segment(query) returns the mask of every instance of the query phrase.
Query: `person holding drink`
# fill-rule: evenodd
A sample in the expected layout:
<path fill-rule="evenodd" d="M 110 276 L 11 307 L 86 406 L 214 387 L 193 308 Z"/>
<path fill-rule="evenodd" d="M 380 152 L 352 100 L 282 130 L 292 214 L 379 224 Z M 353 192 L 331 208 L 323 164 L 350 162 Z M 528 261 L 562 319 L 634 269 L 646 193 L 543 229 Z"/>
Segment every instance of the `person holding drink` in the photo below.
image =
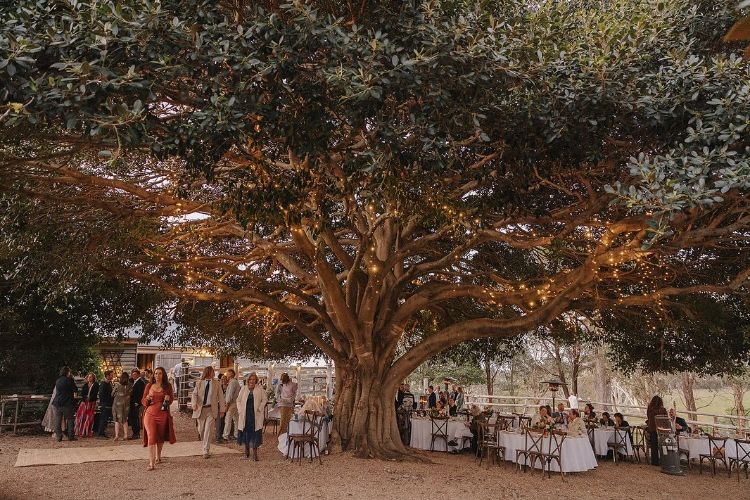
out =
<path fill-rule="evenodd" d="M 174 391 L 168 380 L 167 374 L 163 367 L 158 367 L 154 372 L 154 382 L 147 385 L 143 395 L 142 404 L 145 408 L 143 420 L 143 446 L 149 448 L 149 463 L 148 470 L 154 470 L 156 464 L 162 462 L 161 453 L 164 442 L 168 440 L 170 444 L 176 443 L 173 420 L 170 412 L 169 407 L 174 398 Z"/>

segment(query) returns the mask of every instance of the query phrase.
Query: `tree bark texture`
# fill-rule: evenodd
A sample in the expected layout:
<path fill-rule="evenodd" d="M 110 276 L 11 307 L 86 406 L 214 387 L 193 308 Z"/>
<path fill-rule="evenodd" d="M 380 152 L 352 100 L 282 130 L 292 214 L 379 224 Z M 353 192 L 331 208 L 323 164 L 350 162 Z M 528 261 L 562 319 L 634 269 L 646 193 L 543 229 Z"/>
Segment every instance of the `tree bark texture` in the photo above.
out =
<path fill-rule="evenodd" d="M 680 382 L 686 408 L 688 415 L 688 419 L 692 420 L 696 420 L 696 413 L 697 409 L 694 392 L 695 376 L 693 373 L 687 372 L 682 372 Z"/>

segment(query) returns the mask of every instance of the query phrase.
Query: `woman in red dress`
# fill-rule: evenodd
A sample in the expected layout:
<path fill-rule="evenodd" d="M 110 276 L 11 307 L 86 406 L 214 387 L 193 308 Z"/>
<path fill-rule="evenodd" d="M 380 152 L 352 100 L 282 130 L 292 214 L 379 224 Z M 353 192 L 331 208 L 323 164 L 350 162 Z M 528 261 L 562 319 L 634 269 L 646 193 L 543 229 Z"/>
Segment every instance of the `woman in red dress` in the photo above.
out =
<path fill-rule="evenodd" d="M 168 441 L 172 444 L 176 443 L 173 421 L 169 408 L 173 400 L 173 389 L 167 378 L 166 371 L 161 367 L 157 367 L 154 373 L 154 381 L 145 388 L 142 404 L 146 409 L 143 418 L 143 445 L 149 447 L 149 465 L 148 470 L 154 470 L 155 464 L 161 462 L 161 453 L 164 441 Z"/>

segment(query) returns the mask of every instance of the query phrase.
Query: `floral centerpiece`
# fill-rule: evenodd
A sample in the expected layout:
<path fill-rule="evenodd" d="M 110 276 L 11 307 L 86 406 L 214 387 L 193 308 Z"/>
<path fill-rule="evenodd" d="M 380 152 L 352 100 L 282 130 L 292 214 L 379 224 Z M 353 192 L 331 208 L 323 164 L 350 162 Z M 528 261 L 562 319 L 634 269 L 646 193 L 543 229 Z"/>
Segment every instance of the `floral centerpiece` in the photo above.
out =
<path fill-rule="evenodd" d="M 268 390 L 267 388 L 267 401 L 274 406 L 276 405 L 276 392 L 273 388 L 269 388 Z"/>

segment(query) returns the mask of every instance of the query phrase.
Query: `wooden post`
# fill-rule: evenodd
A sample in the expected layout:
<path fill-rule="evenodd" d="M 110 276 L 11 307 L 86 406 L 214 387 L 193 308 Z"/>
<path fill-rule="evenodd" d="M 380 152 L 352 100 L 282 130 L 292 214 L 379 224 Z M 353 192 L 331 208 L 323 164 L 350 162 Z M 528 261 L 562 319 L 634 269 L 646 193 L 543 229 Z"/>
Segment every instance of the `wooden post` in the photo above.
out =
<path fill-rule="evenodd" d="M 16 397 L 16 409 L 14 418 L 13 433 L 16 434 L 17 426 L 18 422 L 18 418 L 20 402 L 20 397 Z"/>

